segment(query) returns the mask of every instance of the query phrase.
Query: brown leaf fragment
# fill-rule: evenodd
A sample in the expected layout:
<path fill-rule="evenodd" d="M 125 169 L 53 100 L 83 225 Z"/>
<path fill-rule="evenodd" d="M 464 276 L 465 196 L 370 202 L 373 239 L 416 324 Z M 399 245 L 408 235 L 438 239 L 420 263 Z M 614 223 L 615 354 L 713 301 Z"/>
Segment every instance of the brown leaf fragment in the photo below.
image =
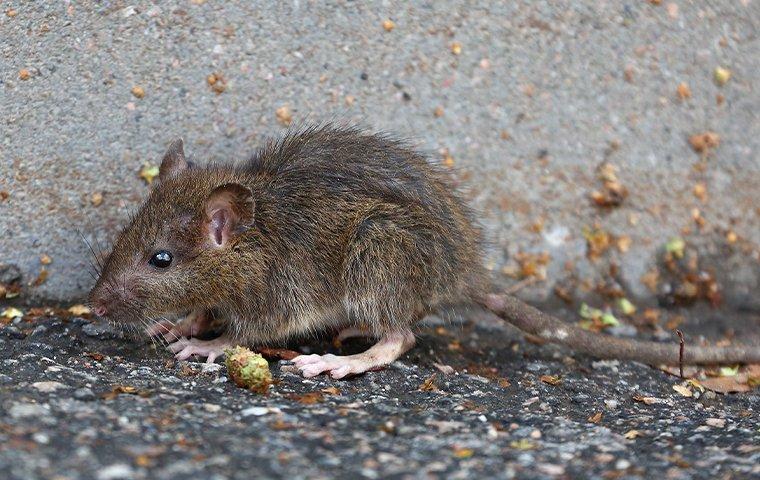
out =
<path fill-rule="evenodd" d="M 280 107 L 275 110 L 275 114 L 277 119 L 282 125 L 287 126 L 291 124 L 293 119 L 291 110 L 290 110 L 289 106 L 285 105 Z"/>
<path fill-rule="evenodd" d="M 597 412 L 590 416 L 589 416 L 587 420 L 591 423 L 598 424 L 600 423 L 603 417 L 603 413 L 601 412 Z"/>
<path fill-rule="evenodd" d="M 340 395 L 341 391 L 336 387 L 334 386 L 330 386 L 332 387 L 327 387 L 322 389 L 321 392 L 326 395 Z"/>
<path fill-rule="evenodd" d="M 678 86 L 676 90 L 678 96 L 681 100 L 685 100 L 691 97 L 692 95 L 691 89 L 690 89 L 689 85 L 684 82 L 683 82 L 678 85 Z"/>
<path fill-rule="evenodd" d="M 708 131 L 703 133 L 693 135 L 689 138 L 689 142 L 694 151 L 698 153 L 706 153 L 720 145 L 720 136 L 714 132 Z"/>
<path fill-rule="evenodd" d="M 257 350 L 257 352 L 267 359 L 270 360 L 291 360 L 296 357 L 301 355 L 300 353 L 292 350 L 275 348 L 262 348 Z"/>
<path fill-rule="evenodd" d="M 428 392 L 433 391 L 438 391 L 439 389 L 435 382 L 437 375 L 435 373 L 430 376 L 420 385 L 419 390 Z"/>
<path fill-rule="evenodd" d="M 561 382 L 561 378 L 557 376 L 549 375 L 543 375 L 538 378 L 542 381 L 542 382 L 550 385 L 555 386 L 559 385 Z"/>
<path fill-rule="evenodd" d="M 634 401 L 646 404 L 647 405 L 652 405 L 660 402 L 660 399 L 659 399 L 655 397 L 648 397 L 640 395 L 635 395 L 632 397 Z"/>
<path fill-rule="evenodd" d="M 287 397 L 301 404 L 308 405 L 324 402 L 324 394 L 321 392 L 310 392 L 303 394 L 291 394 Z"/>

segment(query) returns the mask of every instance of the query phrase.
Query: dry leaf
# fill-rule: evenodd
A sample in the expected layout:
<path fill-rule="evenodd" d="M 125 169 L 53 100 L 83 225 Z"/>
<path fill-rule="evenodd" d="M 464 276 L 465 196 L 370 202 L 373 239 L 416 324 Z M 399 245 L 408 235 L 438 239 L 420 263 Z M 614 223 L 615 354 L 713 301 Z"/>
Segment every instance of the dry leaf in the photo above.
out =
<path fill-rule="evenodd" d="M 551 375 L 542 375 L 539 379 L 544 383 L 554 386 L 558 385 L 562 382 L 561 381 L 560 377 Z"/>
<path fill-rule="evenodd" d="M 639 395 L 635 395 L 631 398 L 636 401 L 647 405 L 651 405 L 662 402 L 661 401 L 661 400 L 655 397 L 647 397 Z"/>
<path fill-rule="evenodd" d="M 714 71 L 714 78 L 717 84 L 721 86 L 725 85 L 730 79 L 732 74 L 730 70 L 720 67 L 716 67 Z"/>
<path fill-rule="evenodd" d="M 303 394 L 291 394 L 288 398 L 302 404 L 307 405 L 319 403 L 324 400 L 324 396 L 322 392 L 310 392 Z"/>
<path fill-rule="evenodd" d="M 673 390 L 674 390 L 680 394 L 685 397 L 692 397 L 693 395 L 692 391 L 687 386 L 681 385 L 674 385 L 672 386 Z"/>
<path fill-rule="evenodd" d="M 80 304 L 78 304 L 71 306 L 68 310 L 68 312 L 74 315 L 80 316 L 90 314 L 91 312 L 90 308 L 84 305 Z"/>
<path fill-rule="evenodd" d="M 473 449 L 467 448 L 458 448 L 458 447 L 454 449 L 454 456 L 457 458 L 462 459 L 471 457 L 474 453 Z"/>
<path fill-rule="evenodd" d="M 276 109 L 275 113 L 277 119 L 281 124 L 285 126 L 289 126 L 292 122 L 292 113 L 290 109 L 286 104 Z"/>
<path fill-rule="evenodd" d="M 430 376 L 420 385 L 419 390 L 422 391 L 437 391 L 438 389 L 437 385 L 435 384 L 435 380 L 437 376 L 437 374 L 433 374 Z"/>
<path fill-rule="evenodd" d="M 12 319 L 14 318 L 23 316 L 23 312 L 20 310 L 16 308 L 12 307 L 8 307 L 3 311 L 2 316 L 8 319 Z"/>
<path fill-rule="evenodd" d="M 637 430 L 630 430 L 624 434 L 624 438 L 631 440 L 636 438 L 642 436 L 641 432 Z"/>
<path fill-rule="evenodd" d="M 155 178 L 159 175 L 159 167 L 151 164 L 145 163 L 142 167 L 139 173 L 139 177 L 143 178 L 147 182 L 145 183 L 151 184 Z"/>
<path fill-rule="evenodd" d="M 601 412 L 596 412 L 596 413 L 590 416 L 589 416 L 587 420 L 591 423 L 597 424 L 600 423 L 603 417 L 603 413 Z"/>
<path fill-rule="evenodd" d="M 720 145 L 720 137 L 717 133 L 708 131 L 700 134 L 693 135 L 689 138 L 689 142 L 693 149 L 698 153 L 704 153 Z"/>

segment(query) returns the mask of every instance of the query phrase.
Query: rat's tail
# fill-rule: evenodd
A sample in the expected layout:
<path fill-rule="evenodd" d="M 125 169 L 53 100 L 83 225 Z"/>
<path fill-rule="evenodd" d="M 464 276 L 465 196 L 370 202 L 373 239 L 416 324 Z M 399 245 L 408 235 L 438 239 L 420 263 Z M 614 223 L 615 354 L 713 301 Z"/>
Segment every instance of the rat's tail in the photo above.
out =
<path fill-rule="evenodd" d="M 686 364 L 719 364 L 760 362 L 760 345 L 741 345 L 725 347 L 685 345 L 682 360 L 679 353 L 679 343 L 668 344 L 659 342 L 622 339 L 608 335 L 591 332 L 566 323 L 531 306 L 514 297 L 508 295 L 488 294 L 475 300 L 478 304 L 525 332 L 550 342 L 565 345 L 576 351 L 603 359 L 633 360 L 652 365 L 665 364 L 673 365 Z"/>

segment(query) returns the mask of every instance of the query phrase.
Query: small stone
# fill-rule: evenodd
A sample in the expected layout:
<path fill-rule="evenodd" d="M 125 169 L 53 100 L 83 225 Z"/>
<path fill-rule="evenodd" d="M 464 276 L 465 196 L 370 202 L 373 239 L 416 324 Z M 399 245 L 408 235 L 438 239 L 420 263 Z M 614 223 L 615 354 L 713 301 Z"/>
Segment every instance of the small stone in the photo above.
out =
<path fill-rule="evenodd" d="M 103 201 L 103 194 L 100 192 L 94 192 L 91 196 L 90 200 L 93 206 L 97 207 L 101 205 Z"/>
<path fill-rule="evenodd" d="M 705 420 L 706 425 L 717 428 L 724 428 L 726 424 L 726 420 L 725 419 L 717 418 L 709 418 Z"/>
<path fill-rule="evenodd" d="M 451 52 L 455 55 L 460 55 L 462 51 L 462 46 L 460 42 L 459 42 L 454 41 L 450 46 Z"/>
<path fill-rule="evenodd" d="M 90 323 L 86 325 L 82 328 L 83 333 L 88 336 L 97 338 L 108 339 L 116 337 L 116 332 L 112 329 L 110 325 L 103 323 L 95 322 L 97 323 Z"/>
<path fill-rule="evenodd" d="M 216 404 L 209 403 L 205 403 L 204 405 L 203 403 L 203 409 L 208 412 L 211 413 L 215 413 L 221 410 L 221 406 Z"/>
<path fill-rule="evenodd" d="M 631 462 L 625 459 L 619 459 L 615 464 L 615 468 L 618 470 L 626 470 L 631 467 Z"/>
<path fill-rule="evenodd" d="M 385 31 L 389 32 L 393 30 L 395 28 L 395 24 L 392 20 L 388 19 L 387 19 L 383 21 L 382 25 Z"/>
<path fill-rule="evenodd" d="M 254 406 L 244 409 L 240 411 L 240 415 L 244 417 L 251 416 L 262 416 L 271 413 L 275 413 L 279 412 L 279 409 L 274 408 Z"/>
<path fill-rule="evenodd" d="M 25 68 L 23 68 L 19 70 L 19 74 L 18 75 L 20 80 L 28 80 L 31 76 L 31 74 L 29 70 Z"/>
<path fill-rule="evenodd" d="M 139 99 L 141 99 L 145 96 L 145 92 L 142 86 L 133 86 L 131 90 L 132 95 Z"/>
<path fill-rule="evenodd" d="M 130 479 L 134 477 L 133 469 L 129 465 L 121 463 L 123 464 L 114 464 L 106 467 L 99 471 L 96 476 L 97 480 L 115 480 Z"/>
<path fill-rule="evenodd" d="M 62 388 L 66 387 L 65 385 L 59 382 L 55 381 L 42 381 L 38 382 L 32 383 L 32 387 L 43 393 L 51 393 Z"/>
<path fill-rule="evenodd" d="M 222 365 L 217 363 L 202 363 L 201 366 L 201 372 L 204 373 L 217 373 L 222 370 Z"/>
<path fill-rule="evenodd" d="M 16 403 L 9 409 L 8 414 L 13 418 L 37 417 L 49 415 L 49 409 L 40 404 L 24 403 Z"/>
<path fill-rule="evenodd" d="M 96 399 L 96 397 L 94 393 L 91 389 L 86 387 L 82 387 L 75 390 L 73 394 L 74 398 L 81 401 L 92 401 Z"/>

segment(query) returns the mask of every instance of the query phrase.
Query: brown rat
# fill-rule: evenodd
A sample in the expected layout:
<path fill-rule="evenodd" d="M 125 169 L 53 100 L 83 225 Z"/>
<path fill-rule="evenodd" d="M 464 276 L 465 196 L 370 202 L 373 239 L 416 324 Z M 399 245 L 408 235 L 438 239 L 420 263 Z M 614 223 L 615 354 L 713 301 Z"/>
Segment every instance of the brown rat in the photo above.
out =
<path fill-rule="evenodd" d="M 486 293 L 489 282 L 482 264 L 481 233 L 470 210 L 459 197 L 449 174 L 403 143 L 387 136 L 367 134 L 352 128 L 317 126 L 294 132 L 258 151 L 244 166 L 188 167 L 181 140 L 173 142 L 162 160 L 159 179 L 143 206 L 119 236 L 89 297 L 95 313 L 121 323 L 145 326 L 150 334 L 162 333 L 180 360 L 197 354 L 213 361 L 230 344 L 273 345 L 294 336 L 334 328 L 344 328 L 344 335 L 359 334 L 380 339 L 364 353 L 349 356 L 303 355 L 293 360 L 306 377 L 328 372 L 336 379 L 388 364 L 414 345 L 413 326 L 426 315 L 451 303 L 475 302 L 530 333 L 600 357 L 633 359 L 653 363 L 678 363 L 678 346 L 618 339 L 581 330 L 540 312 L 511 297 Z M 751 361 L 760 359 L 760 348 L 687 348 L 687 363 Z M 209 342 L 192 337 L 208 329 L 211 317 L 223 325 L 224 335 Z M 191 311 L 187 317 L 175 323 L 170 318 Z"/>

